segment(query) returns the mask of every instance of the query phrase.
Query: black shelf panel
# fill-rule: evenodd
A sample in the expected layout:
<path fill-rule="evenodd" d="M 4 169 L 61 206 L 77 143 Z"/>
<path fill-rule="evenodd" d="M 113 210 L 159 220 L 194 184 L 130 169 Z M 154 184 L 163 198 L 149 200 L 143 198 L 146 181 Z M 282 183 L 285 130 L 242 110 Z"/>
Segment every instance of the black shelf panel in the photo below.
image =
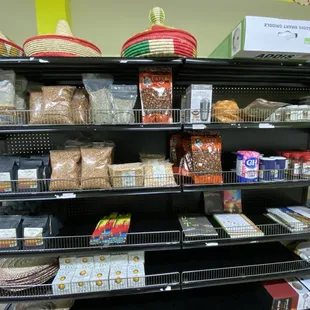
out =
<path fill-rule="evenodd" d="M 48 200 L 67 199 L 88 198 L 101 197 L 122 196 L 143 195 L 158 194 L 181 193 L 181 186 L 175 186 L 173 187 L 167 187 L 129 188 L 124 189 L 102 190 L 80 190 L 65 191 L 43 192 L 28 192 L 26 193 L 20 192 L 4 194 L 0 194 L 0 201 L 31 201 Z"/>

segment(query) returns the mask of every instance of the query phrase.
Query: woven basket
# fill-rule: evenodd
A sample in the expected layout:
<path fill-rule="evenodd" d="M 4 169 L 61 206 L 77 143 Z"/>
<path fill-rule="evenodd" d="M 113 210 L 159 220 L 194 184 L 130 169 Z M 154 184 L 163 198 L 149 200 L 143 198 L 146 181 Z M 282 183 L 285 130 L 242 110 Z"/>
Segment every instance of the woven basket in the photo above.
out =
<path fill-rule="evenodd" d="M 24 44 L 24 48 L 26 56 L 38 56 L 67 57 L 101 57 L 102 53 L 98 47 L 88 41 L 73 37 L 69 25 L 64 21 L 59 21 L 56 32 L 56 35 L 44 35 L 32 37 L 26 40 Z"/>
<path fill-rule="evenodd" d="M 24 55 L 24 52 L 22 48 L 10 40 L 0 32 L 0 56 L 5 57 L 20 57 Z"/>
<path fill-rule="evenodd" d="M 197 42 L 194 36 L 187 32 L 182 30 L 164 26 L 165 14 L 163 9 L 156 7 L 151 10 L 149 16 L 152 26 L 148 29 L 135 35 L 124 43 L 121 53 L 122 57 L 193 57 L 197 57 Z"/>

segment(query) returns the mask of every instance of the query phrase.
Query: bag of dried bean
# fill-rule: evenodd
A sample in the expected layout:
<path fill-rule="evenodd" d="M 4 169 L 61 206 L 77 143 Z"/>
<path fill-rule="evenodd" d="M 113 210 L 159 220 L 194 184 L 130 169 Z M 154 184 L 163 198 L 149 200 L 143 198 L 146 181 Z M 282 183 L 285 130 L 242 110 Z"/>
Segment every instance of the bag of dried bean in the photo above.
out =
<path fill-rule="evenodd" d="M 147 187 L 158 187 L 171 186 L 175 186 L 178 184 L 176 184 L 173 172 L 172 166 L 173 164 L 168 162 L 162 161 L 148 162 L 144 164 L 144 186 Z"/>
<path fill-rule="evenodd" d="M 71 105 L 72 111 L 72 118 L 74 123 L 77 124 L 87 124 L 89 121 L 89 101 L 87 92 L 83 89 L 75 89 L 74 93 L 73 94 Z"/>
<path fill-rule="evenodd" d="M 221 142 L 221 138 L 218 136 L 191 136 L 191 142 L 192 154 L 193 166 L 194 176 L 193 174 L 194 183 L 199 184 L 219 184 L 223 183 L 222 175 L 221 154 L 222 147 Z"/>
<path fill-rule="evenodd" d="M 142 123 L 173 123 L 172 114 L 172 75 L 171 70 L 165 72 L 157 69 L 139 73 L 139 85 L 141 102 L 142 112 Z"/>
<path fill-rule="evenodd" d="M 32 124 L 42 124 L 44 120 L 43 119 L 43 110 L 44 102 L 43 93 L 41 92 L 31 92 L 30 95 L 29 103 L 30 109 L 30 119 L 29 123 Z"/>

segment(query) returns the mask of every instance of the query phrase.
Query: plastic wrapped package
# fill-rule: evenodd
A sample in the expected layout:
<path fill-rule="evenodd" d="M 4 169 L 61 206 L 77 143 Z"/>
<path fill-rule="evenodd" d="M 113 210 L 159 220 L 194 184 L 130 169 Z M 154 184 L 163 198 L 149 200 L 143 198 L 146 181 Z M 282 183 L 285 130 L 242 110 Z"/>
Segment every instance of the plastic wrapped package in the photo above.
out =
<path fill-rule="evenodd" d="M 72 118 L 74 123 L 77 124 L 85 124 L 89 123 L 90 118 L 89 117 L 89 101 L 87 92 L 83 89 L 75 89 L 73 95 L 71 104 L 72 112 Z"/>
<path fill-rule="evenodd" d="M 172 168 L 172 164 L 168 162 L 158 161 L 154 161 L 152 162 L 148 162 L 144 164 L 144 186 L 147 187 L 158 187 L 171 186 L 175 186 L 177 185 L 175 181 L 173 172 Z"/>
<path fill-rule="evenodd" d="M 82 159 L 81 170 L 81 187 L 85 189 L 94 189 L 109 188 L 111 187 L 109 179 L 109 170 L 108 166 L 112 163 L 112 155 L 113 147 L 98 147 L 92 148 L 81 148 L 81 155 Z"/>
<path fill-rule="evenodd" d="M 112 187 L 116 188 L 137 187 L 143 187 L 144 185 L 144 171 L 143 164 L 141 163 L 127 163 L 129 164 L 110 165 L 109 168 L 110 179 L 111 181 Z"/>
<path fill-rule="evenodd" d="M 29 123 L 32 124 L 42 124 L 44 120 L 43 117 L 44 117 L 43 112 L 44 104 L 44 100 L 43 93 L 41 92 L 31 92 L 30 95 L 29 105 L 30 111 L 30 118 Z"/>
<path fill-rule="evenodd" d="M 160 154 L 144 153 L 140 153 L 139 156 L 140 157 L 140 161 L 144 163 L 148 162 L 157 161 L 165 161 L 165 154 Z"/>
<path fill-rule="evenodd" d="M 162 71 L 157 69 L 146 72 L 140 72 L 139 77 L 139 85 L 141 102 L 142 112 L 142 119 L 143 123 L 172 123 L 173 121 L 171 113 L 172 105 L 172 77 L 171 70 L 167 71 Z"/>
<path fill-rule="evenodd" d="M 243 109 L 243 115 L 244 121 L 263 121 L 269 117 L 269 116 L 279 108 L 291 105 L 289 103 L 277 102 L 270 101 L 260 98 L 258 98 Z M 284 117 L 280 116 L 279 115 L 280 119 Z"/>
<path fill-rule="evenodd" d="M 44 100 L 43 112 L 44 110 L 43 116 L 44 124 L 73 124 L 71 103 L 75 87 L 69 86 L 44 86 L 42 88 Z"/>
<path fill-rule="evenodd" d="M 137 85 L 111 85 L 110 88 L 112 101 L 113 117 L 113 124 L 122 124 L 133 123 L 135 122 L 135 118 L 134 114 L 133 109 L 135 105 L 137 97 Z"/>
<path fill-rule="evenodd" d="M 192 156 L 194 173 L 193 177 L 195 184 L 221 184 L 223 181 L 221 171 L 222 171 L 221 158 L 221 149 L 222 151 L 221 141 L 220 137 L 216 136 L 192 136 L 191 139 Z"/>
<path fill-rule="evenodd" d="M 50 158 L 52 171 L 50 185 L 50 190 L 67 190 L 76 189 L 80 188 L 79 176 L 80 172 L 79 162 L 81 157 L 81 153 L 79 149 L 77 150 L 60 150 L 50 151 Z"/>
<path fill-rule="evenodd" d="M 27 79 L 21 76 L 16 77 L 15 91 L 16 89 L 15 100 L 15 105 L 17 110 L 15 123 L 20 124 L 26 124 L 27 118 L 27 116 L 25 112 L 26 108 L 26 101 L 25 99 L 26 95 L 27 83 L 28 83 Z"/>
<path fill-rule="evenodd" d="M 15 102 L 15 85 L 16 77 L 14 71 L 6 71 L 0 70 L 0 110 L 14 110 L 16 109 Z"/>
<path fill-rule="evenodd" d="M 95 124 L 112 124 L 113 121 L 112 112 L 111 96 L 110 87 L 113 83 L 113 76 L 109 75 L 83 74 L 83 82 L 86 89 L 89 95 L 90 104 L 91 108 L 92 116 L 92 122 Z"/>
<path fill-rule="evenodd" d="M 281 121 L 291 122 L 302 121 L 309 121 L 310 119 L 310 106 L 308 105 L 290 105 L 288 106 L 279 108 L 272 113 L 269 117 L 264 120 L 267 121 L 274 122 Z"/>
<path fill-rule="evenodd" d="M 240 111 L 238 106 L 236 102 L 232 100 L 220 100 L 222 101 L 217 101 L 213 106 L 213 113 L 212 113 L 215 120 L 220 122 L 227 123 L 232 123 L 241 121 L 240 116 Z"/>

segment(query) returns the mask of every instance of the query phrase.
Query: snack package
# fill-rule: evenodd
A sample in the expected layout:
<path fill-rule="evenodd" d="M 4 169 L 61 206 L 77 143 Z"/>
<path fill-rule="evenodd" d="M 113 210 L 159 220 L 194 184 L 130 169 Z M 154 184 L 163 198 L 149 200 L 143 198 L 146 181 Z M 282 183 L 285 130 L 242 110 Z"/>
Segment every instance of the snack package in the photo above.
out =
<path fill-rule="evenodd" d="M 144 164 L 144 186 L 147 187 L 154 187 L 171 186 L 175 186 L 177 185 L 175 181 L 173 172 L 171 163 L 162 161 L 148 162 Z"/>
<path fill-rule="evenodd" d="M 80 150 L 58 150 L 56 151 L 50 151 L 50 158 L 52 171 L 50 185 L 50 190 L 64 190 L 77 189 L 80 187 L 79 176 L 80 169 L 78 164 L 80 160 L 81 154 Z"/>
<path fill-rule="evenodd" d="M 92 245 L 96 245 L 104 243 L 102 241 L 102 240 L 107 239 L 110 234 L 112 228 L 115 222 L 115 220 L 117 217 L 117 213 L 113 213 L 108 216 L 106 216 L 99 221 L 91 237 L 90 244 Z"/>
<path fill-rule="evenodd" d="M 112 110 L 111 97 L 110 87 L 113 83 L 113 76 L 109 75 L 84 74 L 83 75 L 83 83 L 89 95 L 90 102 L 92 115 L 92 122 L 95 124 L 113 124 Z"/>
<path fill-rule="evenodd" d="M 109 243 L 118 244 L 125 243 L 126 241 L 128 231 L 130 227 L 131 218 L 131 214 L 130 213 L 128 214 L 119 214 L 116 219 L 110 233 L 110 236 Z"/>
<path fill-rule="evenodd" d="M 193 177 L 195 184 L 221 184 L 223 181 L 221 171 L 222 171 L 221 158 L 221 152 L 222 148 L 221 144 L 221 140 L 219 136 L 192 136 L 191 139 L 192 156 L 194 173 Z"/>
<path fill-rule="evenodd" d="M 71 104 L 72 112 L 72 118 L 74 123 L 77 124 L 87 124 L 89 121 L 89 101 L 87 92 L 83 89 L 75 89 L 73 95 Z"/>
<path fill-rule="evenodd" d="M 81 166 L 81 187 L 85 189 L 93 189 L 110 188 L 111 186 L 109 180 L 109 166 L 112 162 L 112 155 L 113 147 L 98 147 L 94 148 L 81 148 L 82 165 Z"/>
<path fill-rule="evenodd" d="M 141 72 L 139 75 L 139 85 L 141 102 L 142 112 L 142 123 L 172 123 L 173 121 L 171 113 L 172 105 L 172 75 L 171 70 L 167 71 L 154 70 L 145 72 Z"/>
<path fill-rule="evenodd" d="M 43 124 L 44 120 L 43 110 L 44 106 L 44 100 L 43 93 L 41 92 L 31 92 L 30 95 L 29 105 L 30 111 L 30 118 L 29 123 L 32 124 Z"/>
<path fill-rule="evenodd" d="M 232 100 L 220 100 L 222 101 L 217 101 L 213 106 L 213 111 L 212 115 L 216 121 L 226 123 L 232 123 L 241 121 L 240 116 L 240 111 L 238 106 L 236 102 Z"/>
<path fill-rule="evenodd" d="M 137 97 L 137 85 L 111 85 L 110 88 L 112 102 L 113 116 L 113 124 L 122 124 L 133 123 L 135 122 L 135 118 L 134 114 L 133 109 L 135 105 Z"/>

